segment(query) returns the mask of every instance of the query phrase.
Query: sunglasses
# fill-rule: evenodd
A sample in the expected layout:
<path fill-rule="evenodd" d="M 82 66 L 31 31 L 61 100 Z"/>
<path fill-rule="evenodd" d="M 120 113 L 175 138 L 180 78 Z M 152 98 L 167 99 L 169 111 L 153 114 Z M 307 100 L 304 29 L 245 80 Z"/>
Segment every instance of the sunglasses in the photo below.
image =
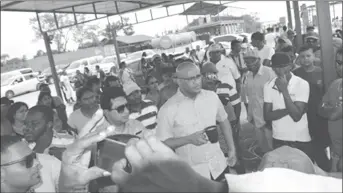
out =
<path fill-rule="evenodd" d="M 125 111 L 125 107 L 127 110 L 129 106 L 128 104 L 124 104 L 124 105 L 119 106 L 116 108 L 115 108 L 111 110 L 115 110 L 119 113 L 123 113 Z"/>
<path fill-rule="evenodd" d="M 37 157 L 35 152 L 34 152 L 29 155 L 19 160 L 14 161 L 0 165 L 3 166 L 7 166 L 19 163 L 25 163 L 26 168 L 32 168 L 32 167 L 34 163 L 34 161 Z"/>

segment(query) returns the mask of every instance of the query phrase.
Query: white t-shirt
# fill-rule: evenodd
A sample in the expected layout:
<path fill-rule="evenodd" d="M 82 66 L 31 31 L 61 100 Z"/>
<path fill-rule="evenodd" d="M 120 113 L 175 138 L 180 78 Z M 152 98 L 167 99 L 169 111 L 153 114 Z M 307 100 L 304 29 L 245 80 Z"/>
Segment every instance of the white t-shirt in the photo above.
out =
<path fill-rule="evenodd" d="M 40 163 L 42 166 L 41 170 L 40 170 L 42 182 L 41 183 L 35 190 L 37 192 L 58 192 L 58 186 L 60 173 L 61 167 L 61 161 L 54 157 L 46 154 L 38 154 L 37 152 L 37 158 Z"/>
<path fill-rule="evenodd" d="M 275 139 L 287 141 L 291 141 L 308 142 L 312 140 L 309 133 L 307 115 L 305 112 L 301 118 L 297 123 L 288 115 L 281 118 L 282 119 L 272 121 L 272 126 L 273 138 Z M 296 101 L 301 102 L 308 103 L 309 95 L 310 90 L 308 82 L 304 80 L 299 77 L 292 74 L 292 76 L 288 84 L 288 91 L 291 98 L 293 102 Z M 272 103 L 272 110 L 284 109 L 286 108 L 283 95 L 279 92 L 275 84 L 276 77 L 273 80 L 265 84 L 264 89 L 264 103 Z"/>
<path fill-rule="evenodd" d="M 275 48 L 276 42 L 276 34 L 274 33 L 269 33 L 265 35 L 266 45 L 267 45 L 272 48 Z"/>
<path fill-rule="evenodd" d="M 265 59 L 271 60 L 272 56 L 275 54 L 275 50 L 271 47 L 267 45 L 263 45 L 265 46 L 260 50 L 259 50 L 256 48 L 255 48 L 257 51 L 260 58 L 261 58 L 261 59 L 262 64 Z"/>
<path fill-rule="evenodd" d="M 235 63 L 232 59 L 233 58 L 229 58 L 223 55 L 222 54 L 221 59 L 216 65 L 217 70 L 219 71 L 218 74 L 218 78 L 222 83 L 226 83 L 233 87 L 236 91 L 236 82 L 235 80 L 239 79 L 241 76 Z"/>

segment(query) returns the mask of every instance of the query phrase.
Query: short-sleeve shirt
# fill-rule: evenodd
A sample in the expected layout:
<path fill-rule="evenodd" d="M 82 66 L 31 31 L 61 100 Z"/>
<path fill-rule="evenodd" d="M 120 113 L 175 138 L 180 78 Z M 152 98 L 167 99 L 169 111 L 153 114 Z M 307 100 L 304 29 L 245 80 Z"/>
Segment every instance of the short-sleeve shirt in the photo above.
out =
<path fill-rule="evenodd" d="M 157 107 L 152 101 L 148 100 L 143 100 L 141 104 L 141 111 L 139 112 L 132 112 L 131 110 L 129 117 L 130 119 L 134 119 L 141 122 L 147 129 L 151 130 L 155 130 L 156 128 L 157 123 L 156 118 L 157 120 L 157 114 L 158 110 Z"/>
<path fill-rule="evenodd" d="M 273 48 L 267 45 L 263 45 L 265 46 L 260 50 L 259 51 L 256 47 L 257 53 L 258 51 L 258 56 L 259 56 L 262 62 L 262 64 L 265 59 L 271 60 L 271 57 L 274 55 L 275 51 Z"/>
<path fill-rule="evenodd" d="M 37 158 L 42 166 L 41 170 L 40 170 L 42 182 L 36 189 L 35 187 L 35 192 L 58 192 L 58 186 L 60 173 L 61 167 L 61 161 L 54 157 L 46 154 L 38 154 L 37 152 Z"/>
<path fill-rule="evenodd" d="M 222 122 L 227 119 L 227 115 L 223 106 L 216 93 L 212 91 L 203 90 L 193 99 L 187 97 L 182 94 L 180 90 L 163 105 L 158 114 L 158 122 L 156 132 L 156 136 L 161 140 L 165 140 L 172 138 L 183 137 L 205 129 L 206 127 L 216 125 L 216 122 Z M 195 146 L 190 144 L 180 147 L 175 150 L 177 155 L 192 166 L 197 172 L 205 177 L 210 178 L 210 174 L 212 174 L 214 179 L 218 177 L 213 174 L 214 169 L 209 166 L 214 163 L 216 171 L 223 172 L 226 167 L 226 163 L 224 155 L 220 148 L 219 143 L 208 143 L 200 146 Z"/>
<path fill-rule="evenodd" d="M 222 54 L 221 59 L 216 65 L 216 67 L 218 71 L 218 78 L 222 83 L 226 83 L 232 86 L 233 86 L 234 89 L 236 89 L 236 81 L 234 80 L 240 79 L 241 76 L 239 71 L 235 63 L 232 58 L 229 58 L 223 55 Z"/>
<path fill-rule="evenodd" d="M 333 121 L 329 120 L 328 124 L 329 132 L 332 143 L 332 151 L 333 151 L 340 156 L 342 156 L 342 118 L 339 119 L 335 121 Z M 341 78 L 332 82 L 327 92 L 324 96 L 323 99 L 323 103 L 327 103 L 330 105 L 335 106 L 341 99 L 342 101 L 342 78 Z M 343 106 L 339 107 L 342 108 L 342 107 Z"/>
<path fill-rule="evenodd" d="M 264 85 L 269 82 L 276 77 L 276 76 L 273 70 L 269 67 L 261 65 L 258 71 L 254 76 L 252 72 L 248 71 L 246 81 L 246 92 L 249 103 L 248 108 L 248 113 L 247 111 L 249 121 L 253 120 L 255 127 L 260 128 L 265 125 L 264 115 L 263 114 L 264 97 L 263 88 L 264 90 Z"/>
<path fill-rule="evenodd" d="M 305 112 L 300 120 L 296 122 L 288 115 L 285 116 L 278 120 L 272 121 L 273 138 L 275 139 L 287 141 L 291 141 L 308 142 L 312 140 L 309 133 L 307 116 Z M 291 73 L 291 78 L 287 86 L 289 94 L 293 102 L 301 102 L 308 103 L 309 95 L 310 91 L 308 82 L 298 77 Z M 275 84 L 276 78 L 273 79 L 273 80 L 265 84 L 264 89 L 264 103 L 271 103 L 273 107 L 272 108 L 273 111 L 281 109 L 286 109 L 284 98 L 281 92 L 277 88 Z"/>

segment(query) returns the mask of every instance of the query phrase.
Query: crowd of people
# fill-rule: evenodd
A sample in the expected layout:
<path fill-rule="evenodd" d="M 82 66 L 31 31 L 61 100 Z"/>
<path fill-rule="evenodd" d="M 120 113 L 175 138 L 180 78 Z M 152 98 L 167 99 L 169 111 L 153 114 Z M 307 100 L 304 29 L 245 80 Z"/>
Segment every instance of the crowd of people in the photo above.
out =
<path fill-rule="evenodd" d="M 185 53 L 177 55 L 156 54 L 149 61 L 143 52 L 141 63 L 145 87 L 135 79 L 136 75 L 123 61 L 107 75 L 97 66 L 95 75 L 91 75 L 87 68 L 84 73 L 77 71 L 73 88 L 67 76 L 63 72 L 61 80 L 66 102 L 74 105 L 73 111 L 68 117 L 64 100 L 57 96 L 53 96 L 48 85 L 41 86 L 36 106 L 30 107 L 22 101 L 13 101 L 5 97 L 1 98 L 1 192 L 123 192 L 148 191 L 217 192 L 242 191 L 341 191 L 342 161 L 342 72 L 343 58 L 342 39 L 335 38 L 335 64 L 322 64 L 321 53 L 318 35 L 309 28 L 304 37 L 304 45 L 294 45 L 294 31 L 285 29 L 285 33 L 278 36 L 273 35 L 270 28 L 267 34 L 254 32 L 249 43 L 237 40 L 231 41 L 231 52 L 227 53 L 222 44 L 212 42 L 206 48 L 186 49 Z M 132 141 L 125 150 L 126 158 L 115 163 L 111 172 L 93 166 L 94 159 L 91 155 L 95 143 L 115 134 L 128 134 L 140 137 L 141 140 Z M 246 124 L 241 121 L 242 106 L 247 110 L 247 121 L 253 126 L 262 161 L 255 172 L 248 171 L 242 158 L 243 150 L 239 141 L 241 128 Z M 337 73 L 331 75 L 337 78 L 325 89 L 322 72 L 325 65 L 334 65 Z M 103 187 L 90 183 L 93 179 L 109 175 L 116 185 Z M 213 140 L 206 131 L 214 127 L 218 132 L 218 140 Z M 131 174 L 123 170 L 129 161 L 132 168 Z M 72 91 L 76 91 L 75 101 Z M 300 186 L 298 180 L 304 181 Z"/>

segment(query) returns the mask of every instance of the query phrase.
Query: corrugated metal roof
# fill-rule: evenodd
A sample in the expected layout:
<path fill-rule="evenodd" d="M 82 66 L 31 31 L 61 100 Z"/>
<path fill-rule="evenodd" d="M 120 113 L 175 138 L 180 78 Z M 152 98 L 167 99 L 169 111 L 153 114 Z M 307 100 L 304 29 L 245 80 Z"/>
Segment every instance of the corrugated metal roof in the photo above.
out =
<path fill-rule="evenodd" d="M 153 37 L 145 35 L 135 35 L 131 36 L 118 36 L 117 39 L 118 42 L 121 42 L 125 44 L 132 44 L 144 42 L 149 41 L 153 39 Z"/>

